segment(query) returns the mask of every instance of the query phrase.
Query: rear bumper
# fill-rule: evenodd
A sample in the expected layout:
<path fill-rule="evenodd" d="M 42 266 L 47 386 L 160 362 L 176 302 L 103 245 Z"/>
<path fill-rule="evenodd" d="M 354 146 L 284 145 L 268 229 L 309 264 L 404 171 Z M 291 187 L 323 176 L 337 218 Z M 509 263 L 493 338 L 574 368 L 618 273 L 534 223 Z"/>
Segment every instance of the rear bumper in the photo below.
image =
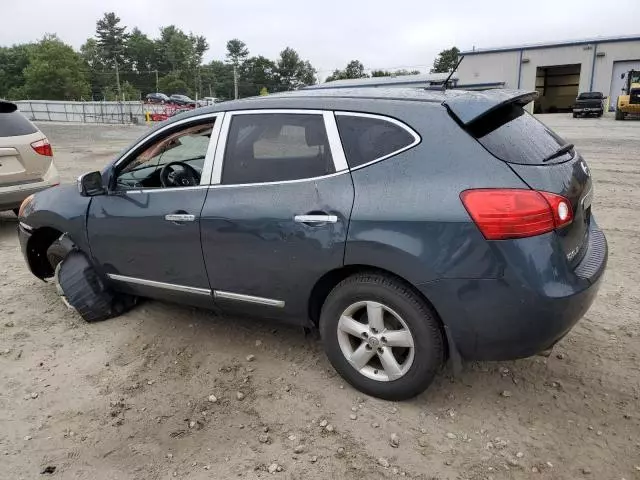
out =
<path fill-rule="evenodd" d="M 550 348 L 570 331 L 579 319 L 583 317 L 595 299 L 607 263 L 608 249 L 604 234 L 596 228 L 591 228 L 588 251 L 583 260 L 564 280 L 560 280 L 558 272 L 563 269 L 550 264 L 547 269 L 541 270 L 532 265 L 521 265 L 521 268 L 534 270 L 505 276 L 498 279 L 447 279 L 420 286 L 420 290 L 431 300 L 444 321 L 461 356 L 468 360 L 506 360 L 531 356 Z M 542 281 L 530 281 L 533 276 Z"/>
<path fill-rule="evenodd" d="M 573 109 L 573 113 L 601 113 L 603 112 L 603 108 L 601 107 L 574 107 Z"/>
<path fill-rule="evenodd" d="M 51 187 L 59 184 L 60 181 L 58 172 L 52 161 L 50 168 L 46 173 L 43 181 L 3 187 L 0 184 L 0 211 L 13 209 L 19 207 L 24 199 L 31 195 Z"/>

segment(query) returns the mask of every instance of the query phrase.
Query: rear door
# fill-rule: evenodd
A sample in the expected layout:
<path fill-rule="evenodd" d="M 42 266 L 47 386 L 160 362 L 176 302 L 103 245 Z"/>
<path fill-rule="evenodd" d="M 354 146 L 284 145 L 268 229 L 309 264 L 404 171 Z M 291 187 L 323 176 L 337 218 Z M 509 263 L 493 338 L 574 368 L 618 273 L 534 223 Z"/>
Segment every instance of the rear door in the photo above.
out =
<path fill-rule="evenodd" d="M 342 150 L 333 114 L 329 112 L 305 110 L 259 110 L 226 113 L 219 144 L 214 165 L 212 185 L 209 189 L 201 217 L 201 233 L 203 253 L 210 282 L 218 306 L 228 311 L 259 312 L 263 315 L 299 322 L 307 317 L 309 296 L 314 285 L 322 275 L 343 265 L 346 236 L 354 195 L 353 185 Z"/>
<path fill-rule="evenodd" d="M 561 155 L 554 155 L 560 148 L 569 145 L 566 141 L 527 112 L 519 105 L 511 103 L 496 109 L 467 125 L 468 131 L 493 155 L 506 162 L 519 177 L 533 189 L 561 195 L 570 201 L 574 215 L 574 221 L 567 226 L 556 230 L 567 258 L 571 265 L 579 263 L 586 250 L 591 214 L 593 187 L 589 169 L 585 161 L 575 148 L 571 148 Z"/>
<path fill-rule="evenodd" d="M 17 110 L 14 104 L 0 101 L 0 187 L 7 187 L 39 182 L 43 181 L 46 173 L 51 165 L 52 159 L 50 148 L 45 155 L 39 154 L 34 148 L 43 145 L 46 138 L 38 129 Z"/>

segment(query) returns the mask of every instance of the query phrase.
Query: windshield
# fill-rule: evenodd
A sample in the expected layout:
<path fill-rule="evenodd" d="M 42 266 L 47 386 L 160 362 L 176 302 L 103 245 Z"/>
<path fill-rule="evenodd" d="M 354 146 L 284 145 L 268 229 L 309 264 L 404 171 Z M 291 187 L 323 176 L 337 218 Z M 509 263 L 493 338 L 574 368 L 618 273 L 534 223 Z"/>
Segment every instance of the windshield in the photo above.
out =
<path fill-rule="evenodd" d="M 578 97 L 578 99 L 582 100 L 589 99 L 602 99 L 604 95 L 600 92 L 584 92 L 586 93 L 581 93 Z"/>

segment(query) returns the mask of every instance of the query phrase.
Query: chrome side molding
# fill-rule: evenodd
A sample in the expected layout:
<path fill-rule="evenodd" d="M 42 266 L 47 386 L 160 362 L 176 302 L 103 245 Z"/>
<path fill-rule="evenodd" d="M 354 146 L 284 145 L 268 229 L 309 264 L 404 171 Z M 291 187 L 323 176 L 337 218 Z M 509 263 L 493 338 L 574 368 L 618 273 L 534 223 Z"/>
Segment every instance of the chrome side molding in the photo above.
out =
<path fill-rule="evenodd" d="M 115 274 L 107 274 L 107 277 L 115 281 L 151 287 L 168 290 L 200 295 L 211 295 L 212 291 L 208 289 L 188 286 L 162 282 L 138 278 Z"/>
<path fill-rule="evenodd" d="M 281 300 L 272 299 L 261 297 L 249 295 L 230 292 L 215 290 L 214 293 L 214 298 L 219 299 L 223 299 L 257 304 L 282 308 L 285 306 L 285 302 Z"/>
<path fill-rule="evenodd" d="M 222 299 L 250 303 L 281 308 L 285 307 L 285 302 L 281 300 L 267 298 L 218 290 L 213 291 L 209 289 L 187 286 L 150 280 L 110 273 L 106 276 L 112 280 L 132 284 L 186 293 L 200 295 L 214 296 L 215 299 Z"/>

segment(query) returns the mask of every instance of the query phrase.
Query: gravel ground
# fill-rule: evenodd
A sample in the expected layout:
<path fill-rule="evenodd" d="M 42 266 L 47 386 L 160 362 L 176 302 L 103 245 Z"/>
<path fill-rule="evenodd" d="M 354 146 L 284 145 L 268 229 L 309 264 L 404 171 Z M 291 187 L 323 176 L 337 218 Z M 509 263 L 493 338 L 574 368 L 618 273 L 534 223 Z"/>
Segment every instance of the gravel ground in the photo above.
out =
<path fill-rule="evenodd" d="M 9 212 L 0 215 L 0 479 L 35 478 L 48 471 L 58 478 L 86 479 L 245 478 L 317 479 L 336 478 L 389 478 L 397 476 L 430 479 L 640 479 L 640 333 L 638 307 L 640 297 L 640 122 L 614 122 L 611 118 L 574 120 L 567 115 L 541 116 L 543 120 L 577 146 L 588 160 L 595 180 L 594 212 L 610 243 L 609 267 L 598 298 L 584 319 L 555 348 L 552 355 L 509 362 L 468 364 L 457 379 L 443 372 L 428 391 L 412 401 L 396 403 L 367 398 L 344 383 L 330 367 L 316 338 L 306 338 L 301 330 L 259 320 L 216 317 L 208 312 L 149 300 L 120 318 L 89 326 L 61 303 L 52 285 L 38 281 L 26 269 L 18 245 L 15 220 Z M 146 128 L 44 124 L 40 126 L 52 141 L 63 180 L 72 181 L 80 173 L 101 167 Z"/>

